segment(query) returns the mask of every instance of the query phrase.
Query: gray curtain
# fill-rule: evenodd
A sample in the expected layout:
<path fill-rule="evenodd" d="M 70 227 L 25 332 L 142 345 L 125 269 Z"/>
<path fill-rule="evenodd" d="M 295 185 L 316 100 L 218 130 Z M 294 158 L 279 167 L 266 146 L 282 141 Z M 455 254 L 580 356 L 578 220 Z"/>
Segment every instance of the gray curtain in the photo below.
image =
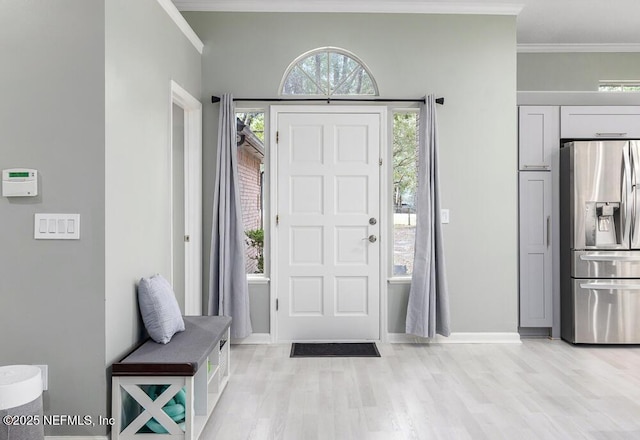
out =
<path fill-rule="evenodd" d="M 221 96 L 218 134 L 216 176 L 214 191 L 212 227 L 208 314 L 232 317 L 231 338 L 241 338 L 249 336 L 252 332 L 250 317 L 248 286 L 245 269 L 245 242 L 241 208 L 238 170 L 237 165 L 236 120 L 233 98 L 229 93 Z"/>
<path fill-rule="evenodd" d="M 447 337 L 450 333 L 449 303 L 442 238 L 442 229 L 440 217 L 440 206 L 437 129 L 435 96 L 431 95 L 426 98 L 426 104 L 420 105 L 420 116 L 418 150 L 418 184 L 416 192 L 416 206 L 417 214 L 414 264 L 406 320 L 406 333 L 429 338 L 434 337 L 436 333 Z"/>

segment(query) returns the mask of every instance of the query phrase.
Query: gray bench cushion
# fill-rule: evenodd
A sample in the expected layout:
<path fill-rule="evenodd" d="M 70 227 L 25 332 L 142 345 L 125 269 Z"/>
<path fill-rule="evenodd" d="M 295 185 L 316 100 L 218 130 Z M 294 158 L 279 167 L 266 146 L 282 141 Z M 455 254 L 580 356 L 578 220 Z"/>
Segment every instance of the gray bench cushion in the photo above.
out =
<path fill-rule="evenodd" d="M 206 365 L 207 357 L 219 343 L 231 323 L 231 318 L 219 316 L 184 316 L 185 331 L 175 334 L 169 343 L 164 345 L 157 343 L 152 340 L 147 341 L 119 362 L 112 365 L 112 375 L 194 375 L 200 366 Z"/>

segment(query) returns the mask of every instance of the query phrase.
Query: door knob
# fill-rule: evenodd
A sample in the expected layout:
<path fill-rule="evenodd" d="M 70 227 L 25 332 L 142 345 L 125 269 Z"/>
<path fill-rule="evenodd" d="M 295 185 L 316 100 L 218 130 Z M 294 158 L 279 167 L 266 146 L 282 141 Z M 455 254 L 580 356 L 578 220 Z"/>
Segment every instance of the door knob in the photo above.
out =
<path fill-rule="evenodd" d="M 375 235 L 371 235 L 368 237 L 368 241 L 372 243 L 375 243 L 377 241 L 377 237 Z"/>

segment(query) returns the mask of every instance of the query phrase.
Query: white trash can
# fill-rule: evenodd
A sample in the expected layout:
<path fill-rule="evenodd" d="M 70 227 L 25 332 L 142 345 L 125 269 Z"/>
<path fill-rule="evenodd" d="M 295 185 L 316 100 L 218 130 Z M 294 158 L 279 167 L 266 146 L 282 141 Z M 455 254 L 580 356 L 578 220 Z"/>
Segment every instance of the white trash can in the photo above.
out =
<path fill-rule="evenodd" d="M 0 366 L 0 440 L 44 440 L 42 397 L 42 380 L 40 368 L 29 365 Z"/>

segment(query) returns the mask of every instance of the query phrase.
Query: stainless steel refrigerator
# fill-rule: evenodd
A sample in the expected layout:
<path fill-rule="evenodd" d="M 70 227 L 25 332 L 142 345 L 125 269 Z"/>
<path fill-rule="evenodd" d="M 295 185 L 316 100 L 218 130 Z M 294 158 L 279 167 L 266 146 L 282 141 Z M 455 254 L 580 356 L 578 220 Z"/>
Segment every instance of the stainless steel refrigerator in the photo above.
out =
<path fill-rule="evenodd" d="M 626 141 L 576 141 L 563 144 L 560 153 L 560 201 L 561 303 L 561 337 L 572 343 L 615 344 L 640 344 L 640 141 Z"/>

